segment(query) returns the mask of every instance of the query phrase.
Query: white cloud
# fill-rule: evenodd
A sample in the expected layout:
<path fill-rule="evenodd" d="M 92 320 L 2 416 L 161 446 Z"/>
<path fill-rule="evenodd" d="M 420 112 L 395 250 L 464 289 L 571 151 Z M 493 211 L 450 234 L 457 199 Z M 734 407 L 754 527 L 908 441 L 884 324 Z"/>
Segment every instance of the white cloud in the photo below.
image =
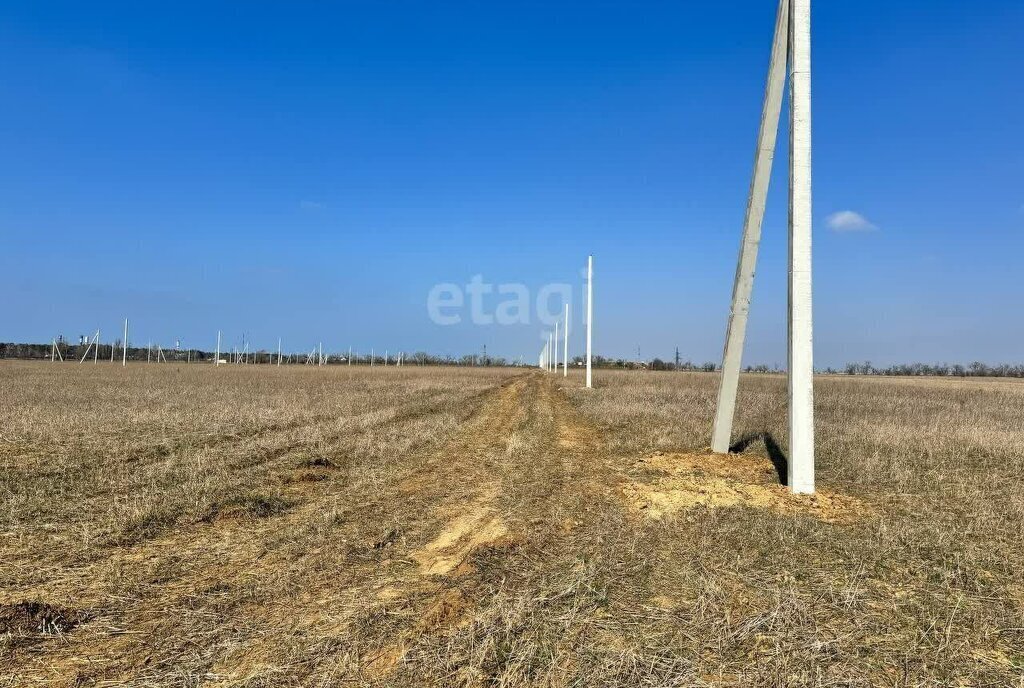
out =
<path fill-rule="evenodd" d="M 831 230 L 842 233 L 847 232 L 857 232 L 874 231 L 879 228 L 862 215 L 852 210 L 844 210 L 829 215 L 826 219 L 826 223 Z"/>
<path fill-rule="evenodd" d="M 324 203 L 317 202 L 309 200 L 301 200 L 299 204 L 299 208 L 304 211 L 311 211 L 318 210 L 322 209 L 326 207 Z"/>

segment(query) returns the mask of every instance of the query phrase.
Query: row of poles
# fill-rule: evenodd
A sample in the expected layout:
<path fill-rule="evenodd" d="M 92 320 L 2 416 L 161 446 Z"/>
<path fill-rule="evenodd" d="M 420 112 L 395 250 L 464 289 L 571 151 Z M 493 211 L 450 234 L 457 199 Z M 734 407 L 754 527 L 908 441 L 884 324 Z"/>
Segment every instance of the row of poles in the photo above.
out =
<path fill-rule="evenodd" d="M 100 328 L 93 335 L 87 338 L 87 347 L 78 362 L 83 364 L 92 353 L 94 363 L 98 362 L 100 343 Z M 306 357 L 305 364 L 323 366 L 327 364 L 330 355 L 324 356 L 322 343 L 318 343 Z M 248 343 L 244 343 L 242 351 L 234 350 L 231 355 L 231 363 L 249 363 Z M 129 319 L 124 320 L 124 330 L 122 344 L 122 366 L 127 366 L 128 350 Z M 50 362 L 64 362 L 65 358 L 56 337 L 51 342 Z M 221 359 L 222 332 L 218 330 L 214 362 L 214 365 L 228 364 L 228 360 Z M 282 350 L 282 341 L 279 337 L 276 355 L 276 365 L 280 366 L 286 357 Z M 392 364 L 396 367 L 404 366 L 406 362 L 405 352 L 397 352 Z M 167 362 L 167 358 L 161 346 L 157 343 L 156 354 L 156 362 Z M 393 361 L 389 353 L 386 349 L 382 363 L 386 368 Z M 374 349 L 371 349 L 369 364 L 373 368 L 377 361 Z M 114 362 L 116 347 L 113 342 L 110 346 L 110 363 Z M 350 346 L 346 360 L 351 367 L 353 359 L 353 352 Z M 152 344 L 147 346 L 147 362 L 151 362 Z M 187 355 L 187 362 L 191 363 L 191 347 Z M 253 351 L 254 363 L 258 354 Z M 271 363 L 275 362 L 274 358 L 270 358 Z M 286 355 L 293 358 L 293 354 Z"/>
<path fill-rule="evenodd" d="M 585 358 L 586 374 L 586 388 L 592 388 L 592 331 L 593 309 L 593 256 L 588 256 L 587 273 L 586 312 L 586 354 Z M 559 322 L 556 321 L 554 332 L 547 332 L 547 340 L 540 352 L 538 362 L 538 367 L 549 372 L 557 372 L 559 364 Z M 568 352 L 570 313 L 570 308 L 567 302 L 564 312 L 564 320 L 562 326 L 562 361 L 563 377 L 567 377 L 569 356 Z"/>

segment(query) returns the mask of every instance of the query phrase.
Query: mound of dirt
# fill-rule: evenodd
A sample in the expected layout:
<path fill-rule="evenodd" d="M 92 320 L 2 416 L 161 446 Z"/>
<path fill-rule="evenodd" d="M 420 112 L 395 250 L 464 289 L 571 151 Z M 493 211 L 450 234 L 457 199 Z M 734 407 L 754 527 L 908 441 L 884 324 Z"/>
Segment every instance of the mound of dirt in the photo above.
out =
<path fill-rule="evenodd" d="M 335 463 L 328 458 L 319 456 L 304 460 L 297 465 L 298 468 L 315 468 L 332 469 L 337 467 Z"/>
<path fill-rule="evenodd" d="M 16 603 L 0 605 L 0 633 L 21 636 L 61 635 L 70 631 L 91 617 L 87 612 L 60 607 L 37 601 L 24 601 Z"/>
<path fill-rule="evenodd" d="M 766 459 L 742 454 L 726 455 L 714 454 L 660 453 L 636 463 L 635 469 L 655 478 L 650 482 L 630 482 L 623 487 L 623 494 L 632 507 L 652 519 L 659 519 L 669 514 L 701 507 L 709 508 L 745 507 L 765 510 L 786 515 L 805 515 L 829 522 L 849 522 L 871 514 L 870 506 L 855 498 L 821 489 L 813 495 L 795 495 L 779 482 L 774 468 Z"/>
<path fill-rule="evenodd" d="M 249 493 L 232 497 L 222 502 L 216 503 L 210 506 L 204 520 L 208 522 L 238 519 L 261 519 L 268 518 L 285 513 L 296 503 L 282 496 L 274 494 Z"/>

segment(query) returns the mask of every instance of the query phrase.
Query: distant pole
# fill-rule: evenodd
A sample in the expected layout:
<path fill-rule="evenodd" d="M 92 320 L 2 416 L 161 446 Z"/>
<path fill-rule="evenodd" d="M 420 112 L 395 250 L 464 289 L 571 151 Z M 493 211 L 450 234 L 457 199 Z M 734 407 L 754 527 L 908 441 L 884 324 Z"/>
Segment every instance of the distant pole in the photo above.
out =
<path fill-rule="evenodd" d="M 348 353 L 347 364 L 350 367 L 352 363 L 352 349 L 351 344 L 348 349 Z"/>
<path fill-rule="evenodd" d="M 282 356 L 281 343 L 281 338 L 279 337 L 278 345 L 277 366 L 280 367 L 281 363 Z"/>
<path fill-rule="evenodd" d="M 123 367 L 126 367 L 127 354 L 128 342 L 128 320 L 126 317 L 124 327 L 123 355 L 123 359 L 122 361 Z"/>
<path fill-rule="evenodd" d="M 220 363 L 220 356 L 219 358 L 221 343 L 221 331 L 218 330 L 217 335 L 217 339 L 215 359 L 215 366 L 218 366 Z"/>
<path fill-rule="evenodd" d="M 384 367 L 387 367 L 388 363 L 388 350 L 386 349 L 383 363 Z"/>
<path fill-rule="evenodd" d="M 98 351 L 100 336 L 100 331 L 101 330 L 97 329 L 95 338 L 94 359 L 94 364 L 98 363 Z"/>
<path fill-rule="evenodd" d="M 375 349 L 371 348 L 371 352 L 370 365 L 371 368 L 374 367 L 374 350 Z"/>
<path fill-rule="evenodd" d="M 553 361 L 554 371 L 557 372 L 558 366 L 558 357 L 559 329 L 559 323 L 556 319 L 555 325 L 554 336 L 553 343 L 554 341 L 554 354 Z"/>
<path fill-rule="evenodd" d="M 565 308 L 563 340 L 563 377 L 567 377 L 568 351 L 569 319 L 569 304 L 565 303 Z"/>
<path fill-rule="evenodd" d="M 592 289 L 593 283 L 593 257 L 588 255 L 587 286 L 586 351 L 586 388 L 592 388 L 592 341 L 593 293 Z"/>
<path fill-rule="evenodd" d="M 152 345 L 150 340 L 147 344 L 147 363 L 151 363 L 151 357 Z"/>
<path fill-rule="evenodd" d="M 322 343 L 321 341 L 318 345 L 318 349 L 319 353 L 318 352 L 319 360 L 319 365 L 322 366 L 324 365 L 323 355 L 322 348 Z"/>

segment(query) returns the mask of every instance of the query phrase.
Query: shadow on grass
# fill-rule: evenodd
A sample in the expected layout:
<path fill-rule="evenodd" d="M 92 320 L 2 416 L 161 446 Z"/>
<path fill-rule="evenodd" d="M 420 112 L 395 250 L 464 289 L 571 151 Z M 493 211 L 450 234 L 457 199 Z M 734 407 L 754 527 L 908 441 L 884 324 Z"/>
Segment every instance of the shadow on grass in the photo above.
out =
<path fill-rule="evenodd" d="M 770 432 L 763 432 L 749 434 L 739 439 L 729 447 L 729 453 L 740 453 L 759 440 L 763 441 L 769 458 L 773 465 L 781 485 L 788 486 L 788 459 Z"/>

